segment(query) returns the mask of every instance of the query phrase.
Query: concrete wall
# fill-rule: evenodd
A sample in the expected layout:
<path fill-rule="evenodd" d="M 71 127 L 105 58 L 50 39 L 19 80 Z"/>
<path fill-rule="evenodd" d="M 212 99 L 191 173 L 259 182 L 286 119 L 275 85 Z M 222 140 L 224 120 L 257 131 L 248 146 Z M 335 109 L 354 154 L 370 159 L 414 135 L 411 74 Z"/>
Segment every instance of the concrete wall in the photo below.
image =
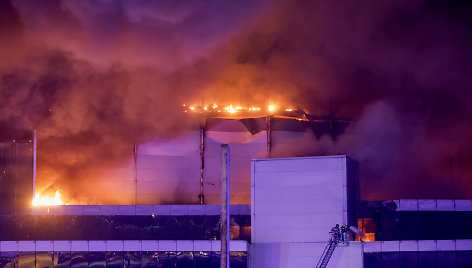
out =
<path fill-rule="evenodd" d="M 318 261 L 329 239 L 329 231 L 335 224 L 346 224 L 354 220 L 349 218 L 349 209 L 352 203 L 356 203 L 356 173 L 351 176 L 347 171 L 356 169 L 348 169 L 348 158 L 344 156 L 329 156 L 325 157 L 310 157 L 259 159 L 252 160 L 251 200 L 252 244 L 250 259 L 251 267 L 313 267 Z M 352 243 L 350 247 L 337 247 L 328 267 L 362 267 L 362 246 L 358 243 Z M 348 192 L 354 192 L 348 196 Z"/>
<path fill-rule="evenodd" d="M 249 259 L 249 263 L 251 268 L 269 267 L 274 268 L 313 268 L 318 262 L 327 244 L 323 242 L 314 242 L 312 243 L 260 243 L 252 244 L 250 248 Z M 363 259 L 362 246 L 361 242 L 351 242 L 349 246 L 345 247 L 337 247 L 327 266 L 329 268 L 363 268 Z"/>
<path fill-rule="evenodd" d="M 253 242 L 311 242 L 328 241 L 328 231 L 336 224 L 348 224 L 348 193 L 347 156 L 330 156 L 325 157 L 276 158 L 270 159 L 257 159 L 252 161 L 252 183 L 251 187 L 252 199 L 252 218 Z"/>

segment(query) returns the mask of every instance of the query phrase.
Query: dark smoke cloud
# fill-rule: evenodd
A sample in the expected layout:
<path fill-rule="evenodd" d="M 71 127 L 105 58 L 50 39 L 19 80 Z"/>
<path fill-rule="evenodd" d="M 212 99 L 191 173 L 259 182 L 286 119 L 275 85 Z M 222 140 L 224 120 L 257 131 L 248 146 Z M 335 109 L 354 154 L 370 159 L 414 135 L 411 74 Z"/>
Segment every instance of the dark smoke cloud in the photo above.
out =
<path fill-rule="evenodd" d="M 181 116 L 181 105 L 185 100 L 194 99 L 198 92 L 211 78 L 213 68 L 218 68 L 219 62 L 206 63 L 213 50 L 225 43 L 253 18 L 263 1 L 235 1 L 222 4 L 218 1 L 208 1 L 200 3 L 188 1 L 2 1 L 0 8 L 0 87 L 0 121 L 2 137 L 13 137 L 18 129 L 30 130 L 37 128 L 39 137 L 38 160 L 38 186 L 39 192 L 49 187 L 52 192 L 57 188 L 64 189 L 69 197 L 76 199 L 67 189 L 78 195 L 92 185 L 92 181 L 110 167 L 120 165 L 128 157 L 133 155 L 134 145 L 160 136 L 166 138 L 175 137 L 194 126 L 192 118 Z"/>
<path fill-rule="evenodd" d="M 329 134 L 316 139 L 314 134 L 307 132 L 292 142 L 275 148 L 275 155 L 349 154 L 360 161 L 363 197 L 369 199 L 410 198 L 471 198 L 472 158 L 470 136 L 472 132 L 471 48 L 472 4 L 468 1 L 372 1 L 368 3 L 356 1 L 284 1 L 271 17 L 252 28 L 245 29 L 243 34 L 234 39 L 229 48 L 229 54 L 233 64 L 229 65 L 215 83 L 210 95 L 224 87 L 242 99 L 254 96 L 255 88 L 265 97 L 305 107 L 314 114 L 326 115 L 334 112 L 334 116 L 354 118 L 354 122 L 345 133 L 333 141 Z M 305 144 L 301 150 L 297 149 L 297 144 Z"/>
<path fill-rule="evenodd" d="M 297 141 L 306 143 L 308 149 L 294 152 L 282 147 L 285 154 L 307 155 L 348 153 L 361 162 L 363 197 L 380 199 L 414 197 L 439 197 L 472 198 L 470 178 L 472 174 L 471 114 L 471 19 L 472 5 L 467 1 L 370 1 L 262 1 L 1 1 L 0 6 L 0 124 L 3 136 L 13 129 L 39 129 L 41 142 L 39 179 L 52 178 L 76 186 L 97 167 L 112 166 L 133 153 L 132 145 L 159 136 L 170 137 L 169 133 L 182 133 L 195 120 L 176 116 L 181 103 L 191 100 L 260 102 L 268 98 L 275 102 L 304 107 L 312 113 L 322 115 L 333 112 L 335 116 L 355 118 L 354 122 L 345 133 L 334 140 L 327 135 L 318 139 L 308 132 Z"/>

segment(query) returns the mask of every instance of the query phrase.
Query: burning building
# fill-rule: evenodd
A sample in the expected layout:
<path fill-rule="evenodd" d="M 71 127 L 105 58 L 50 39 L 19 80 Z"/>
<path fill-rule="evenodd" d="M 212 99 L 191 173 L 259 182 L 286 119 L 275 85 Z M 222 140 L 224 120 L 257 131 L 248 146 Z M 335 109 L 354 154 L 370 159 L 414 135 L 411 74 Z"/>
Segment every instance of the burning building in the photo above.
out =
<path fill-rule="evenodd" d="M 236 204 L 250 204 L 250 159 L 271 156 L 292 156 L 305 153 L 307 142 L 323 135 L 338 136 L 347 126 L 350 120 L 325 116 L 313 116 L 300 109 L 288 108 L 260 111 L 260 107 L 243 108 L 239 106 L 223 106 L 220 110 L 213 108 L 216 104 L 205 106 L 183 106 L 182 116 L 187 116 L 199 123 L 172 139 L 160 138 L 139 144 L 128 143 L 129 153 L 114 166 L 106 169 L 99 168 L 100 172 L 90 173 L 88 178 L 83 179 L 89 184 L 85 185 L 84 181 L 79 182 L 79 189 L 75 183 L 68 185 L 68 180 L 58 180 L 52 187 L 48 184 L 52 191 L 44 191 L 46 195 L 54 196 L 56 190 L 61 191 L 63 202 L 71 204 L 107 204 L 122 205 L 179 204 L 218 204 L 220 199 L 219 193 L 220 189 L 220 144 L 230 144 L 232 148 L 231 156 L 234 162 L 231 167 L 232 181 L 232 190 L 231 203 Z M 38 193 L 48 188 L 38 186 Z M 40 180 L 37 185 L 43 185 Z"/>
<path fill-rule="evenodd" d="M 337 266 L 349 259 L 358 266 L 386 266 L 390 263 L 443 263 L 459 266 L 470 261 L 470 234 L 445 231 L 443 225 L 461 229 L 468 223 L 472 196 L 471 91 L 470 17 L 472 6 L 468 1 L 384 1 L 372 3 L 277 0 L 181 2 L 157 1 L 56 1 L 0 0 L 0 240 L 1 264 L 24 267 L 77 266 L 131 266 L 188 265 L 193 261 L 209 266 L 218 261 L 218 221 L 220 193 L 220 144 L 229 144 L 231 150 L 231 224 L 233 240 L 233 264 L 242 266 L 255 260 L 262 267 L 275 265 L 270 259 L 295 267 L 316 263 L 320 246 L 321 230 L 338 221 L 352 225 L 352 209 L 340 208 L 340 197 L 347 193 L 344 177 L 350 177 L 344 154 L 359 162 L 360 205 L 356 207 L 359 227 L 372 242 L 352 241 L 349 247 L 335 249 L 333 257 Z M 295 193 L 275 187 L 259 190 L 268 198 L 286 195 L 293 199 L 276 207 L 254 202 L 252 179 L 259 177 L 250 166 L 273 161 L 273 178 L 268 175 L 261 182 L 285 176 L 284 161 L 311 162 L 293 169 Z M 323 228 L 302 225 L 308 235 L 277 236 L 278 241 L 257 240 L 271 232 L 264 227 L 294 230 L 302 217 L 310 225 L 319 211 Z M 323 177 L 309 167 L 332 168 L 334 186 L 317 180 Z M 311 197 L 296 201 L 306 193 L 302 185 L 314 192 L 327 188 L 316 202 Z M 280 216 L 283 209 L 297 211 L 291 216 Z M 417 228 L 431 221 L 435 228 Z M 38 136 L 37 149 L 32 134 L 35 128 Z M 252 220 L 259 217 L 265 221 L 265 226 Z M 268 210 L 258 215 L 257 206 Z M 311 208 L 320 209 L 315 213 L 308 213 Z M 321 210 L 333 209 L 332 215 Z"/>
<path fill-rule="evenodd" d="M 359 197 L 359 167 L 356 161 L 345 156 L 327 156 L 253 159 L 251 164 L 250 205 L 234 205 L 229 206 L 230 256 L 231 266 L 242 267 L 249 265 L 257 267 L 311 267 L 319 260 L 318 265 L 330 267 L 378 267 L 392 264 L 413 263 L 424 265 L 435 263 L 439 267 L 468 267 L 472 258 L 472 236 L 466 227 L 472 216 L 471 200 L 395 200 L 388 202 L 360 202 Z M 222 211 L 219 205 L 174 204 L 170 205 L 49 205 L 32 207 L 31 213 L 1 215 L 0 263 L 5 267 L 122 267 L 157 267 L 168 265 L 179 267 L 211 267 L 220 263 L 220 215 Z M 349 235 L 350 239 L 334 244 L 327 231 L 336 224 L 357 225 L 360 230 Z M 370 233 L 367 237 L 362 231 Z"/>

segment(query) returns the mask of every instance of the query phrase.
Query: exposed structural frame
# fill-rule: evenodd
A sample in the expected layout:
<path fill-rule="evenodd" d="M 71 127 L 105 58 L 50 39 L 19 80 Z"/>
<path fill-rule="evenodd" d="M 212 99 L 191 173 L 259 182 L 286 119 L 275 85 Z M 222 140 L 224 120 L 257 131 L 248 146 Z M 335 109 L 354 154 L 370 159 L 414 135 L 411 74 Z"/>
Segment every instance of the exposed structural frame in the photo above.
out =
<path fill-rule="evenodd" d="M 34 200 L 36 189 L 36 179 L 37 161 L 37 131 L 35 128 L 33 131 L 33 193 L 33 197 L 32 197 Z"/>
<path fill-rule="evenodd" d="M 205 160 L 204 162 L 205 156 L 205 136 L 206 122 L 206 118 L 203 114 L 201 121 L 200 128 L 200 192 L 199 197 L 200 205 L 204 205 L 205 204 L 204 195 L 204 172 Z"/>

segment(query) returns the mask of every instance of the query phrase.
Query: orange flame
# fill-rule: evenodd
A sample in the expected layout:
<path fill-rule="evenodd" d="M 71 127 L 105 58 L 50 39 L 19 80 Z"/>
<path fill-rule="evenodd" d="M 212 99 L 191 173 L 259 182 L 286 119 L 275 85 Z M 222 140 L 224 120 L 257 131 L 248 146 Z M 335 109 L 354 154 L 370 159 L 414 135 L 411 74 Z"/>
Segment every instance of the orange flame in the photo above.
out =
<path fill-rule="evenodd" d="M 185 107 L 185 111 L 188 112 L 188 111 L 193 112 L 200 112 L 200 113 L 205 111 L 212 112 L 225 112 L 233 114 L 235 113 L 242 112 L 257 112 L 263 110 L 259 107 L 257 106 L 253 106 L 245 107 L 245 106 L 230 104 L 232 105 L 221 106 L 216 104 L 208 105 L 210 106 L 204 105 L 200 106 L 198 105 L 194 105 L 188 106 L 185 104 L 183 104 L 182 107 Z M 276 111 L 277 109 L 278 108 L 274 105 L 272 104 L 267 106 L 267 111 L 272 112 Z M 283 109 L 287 112 L 291 112 L 296 110 L 295 109 L 289 108 L 285 109 Z"/>
<path fill-rule="evenodd" d="M 61 193 L 60 195 L 59 191 L 56 191 L 54 197 L 41 197 L 39 193 L 36 194 L 34 200 L 33 198 L 32 205 L 35 206 L 51 206 L 64 205 L 64 204 L 61 200 Z"/>

